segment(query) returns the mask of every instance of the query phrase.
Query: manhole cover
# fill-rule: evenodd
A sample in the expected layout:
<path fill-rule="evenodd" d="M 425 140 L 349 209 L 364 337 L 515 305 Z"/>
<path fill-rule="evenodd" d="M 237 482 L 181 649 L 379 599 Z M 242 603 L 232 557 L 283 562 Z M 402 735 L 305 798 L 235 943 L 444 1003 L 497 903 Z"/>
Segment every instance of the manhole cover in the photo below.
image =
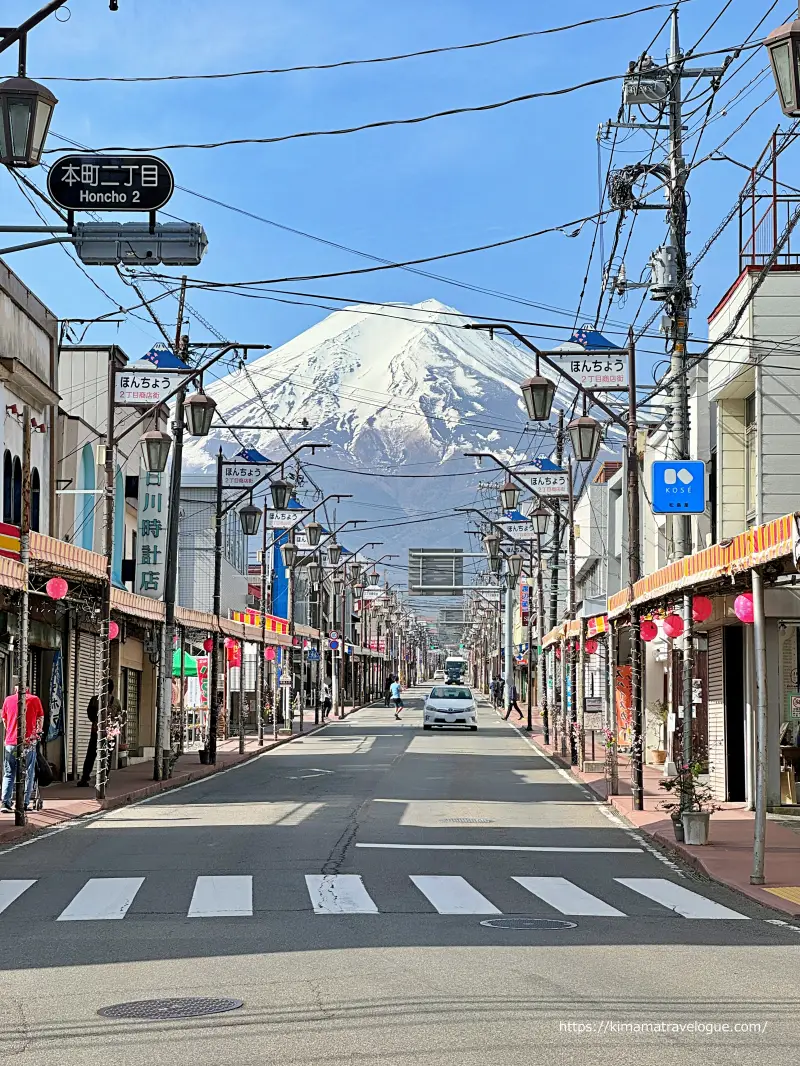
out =
<path fill-rule="evenodd" d="M 462 817 L 463 818 L 454 817 L 456 818 L 448 818 L 440 819 L 440 823 L 455 824 L 495 824 L 493 819 Z"/>
<path fill-rule="evenodd" d="M 221 1013 L 234 1010 L 242 1006 L 244 1001 L 226 998 L 184 997 L 180 998 L 154 999 L 121 1003 L 102 1008 L 97 1013 L 105 1017 L 125 1019 L 149 1019 L 170 1020 L 190 1018 Z"/>
<path fill-rule="evenodd" d="M 482 926 L 499 929 L 554 929 L 577 928 L 577 923 L 562 920 L 531 918 L 495 918 L 481 921 Z"/>

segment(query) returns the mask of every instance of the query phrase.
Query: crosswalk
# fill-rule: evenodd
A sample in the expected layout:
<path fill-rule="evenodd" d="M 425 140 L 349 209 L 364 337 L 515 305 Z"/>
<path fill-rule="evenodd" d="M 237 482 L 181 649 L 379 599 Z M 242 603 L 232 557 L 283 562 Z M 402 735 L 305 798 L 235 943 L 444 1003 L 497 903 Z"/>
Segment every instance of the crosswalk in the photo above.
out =
<path fill-rule="evenodd" d="M 392 913 L 434 913 L 452 916 L 515 914 L 542 917 L 552 916 L 554 912 L 571 917 L 622 919 L 663 915 L 665 911 L 679 918 L 705 920 L 740 920 L 749 917 L 666 878 L 624 877 L 609 879 L 602 890 L 615 904 L 560 876 L 516 876 L 498 883 L 496 893 L 508 902 L 505 911 L 461 875 L 408 875 L 411 888 L 406 889 L 394 882 L 390 891 L 384 884 L 366 884 L 359 874 L 308 874 L 304 879 L 311 911 L 316 915 L 372 915 Z M 68 900 L 59 901 L 58 923 L 121 920 L 128 916 L 142 918 L 150 914 L 144 901 L 137 907 L 147 877 L 92 877 Z M 191 919 L 254 917 L 254 877 L 249 875 L 196 876 L 190 900 L 186 898 L 171 910 Z M 53 889 L 54 880 L 21 879 L 0 881 L 0 928 L 27 899 L 37 898 L 37 912 L 42 913 L 41 898 L 36 893 Z M 386 905 L 378 907 L 373 894 Z"/>

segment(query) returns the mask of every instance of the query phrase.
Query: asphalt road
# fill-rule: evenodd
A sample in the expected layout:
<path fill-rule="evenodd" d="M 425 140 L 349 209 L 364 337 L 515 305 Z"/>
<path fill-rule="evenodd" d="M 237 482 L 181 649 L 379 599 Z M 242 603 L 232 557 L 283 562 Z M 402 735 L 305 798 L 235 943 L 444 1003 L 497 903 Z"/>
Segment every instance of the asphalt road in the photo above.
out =
<path fill-rule="evenodd" d="M 72 826 L 0 853 L 0 1063 L 75 1066 L 103 1061 L 134 1066 L 198 1064 L 381 1064 L 421 1066 L 627 1064 L 796 1064 L 800 1045 L 800 933 L 771 913 L 673 863 L 609 813 L 486 707 L 477 733 L 421 730 L 421 701 L 416 693 L 399 724 L 389 710 L 374 707 L 235 769 L 161 797 Z M 184 1021 L 115 1020 L 97 1015 L 98 1009 L 125 1001 L 184 996 L 233 997 L 244 1005 L 231 1013 Z M 516 928 L 514 919 L 544 920 Z"/>

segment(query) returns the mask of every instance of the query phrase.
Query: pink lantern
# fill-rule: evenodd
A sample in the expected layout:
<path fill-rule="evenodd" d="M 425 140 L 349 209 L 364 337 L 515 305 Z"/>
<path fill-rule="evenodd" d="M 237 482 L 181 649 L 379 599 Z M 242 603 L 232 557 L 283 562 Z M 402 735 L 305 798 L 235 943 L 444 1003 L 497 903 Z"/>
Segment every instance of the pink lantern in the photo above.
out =
<path fill-rule="evenodd" d="M 585 641 L 585 653 L 588 655 L 594 654 L 597 650 L 598 646 L 597 640 L 593 638 L 590 638 Z"/>
<path fill-rule="evenodd" d="M 713 614 L 713 603 L 708 597 L 702 596 L 695 596 L 693 600 L 693 620 L 698 623 L 703 623 Z"/>
<path fill-rule="evenodd" d="M 45 588 L 48 596 L 56 601 L 62 599 L 67 595 L 68 589 L 68 583 L 63 577 L 53 577 L 47 581 Z"/>
<path fill-rule="evenodd" d="M 664 634 L 669 638 L 674 639 L 680 636 L 684 630 L 684 626 L 683 619 L 678 615 L 673 613 L 664 618 L 663 627 Z"/>
<path fill-rule="evenodd" d="M 237 641 L 230 637 L 226 637 L 224 641 L 224 645 L 226 649 L 231 649 L 237 645 Z"/>
<path fill-rule="evenodd" d="M 754 610 L 752 593 L 746 592 L 737 596 L 734 602 L 734 611 L 738 619 L 746 624 L 753 624 L 754 620 Z"/>
<path fill-rule="evenodd" d="M 119 634 L 119 626 L 116 622 L 112 620 L 109 624 L 109 640 L 113 640 L 117 638 Z"/>
<path fill-rule="evenodd" d="M 655 639 L 658 634 L 658 629 L 655 623 L 649 619 L 643 619 L 640 624 L 640 635 L 642 640 L 648 643 Z"/>
<path fill-rule="evenodd" d="M 212 652 L 214 647 L 214 638 L 209 637 L 204 640 L 203 645 L 203 649 L 208 653 Z"/>
<path fill-rule="evenodd" d="M 562 656 L 561 655 L 561 648 L 559 644 L 558 646 L 557 644 L 555 653 L 557 659 L 560 660 Z"/>
<path fill-rule="evenodd" d="M 264 656 L 265 660 L 270 661 L 275 660 L 276 656 L 276 650 L 274 646 L 269 645 L 264 648 Z"/>

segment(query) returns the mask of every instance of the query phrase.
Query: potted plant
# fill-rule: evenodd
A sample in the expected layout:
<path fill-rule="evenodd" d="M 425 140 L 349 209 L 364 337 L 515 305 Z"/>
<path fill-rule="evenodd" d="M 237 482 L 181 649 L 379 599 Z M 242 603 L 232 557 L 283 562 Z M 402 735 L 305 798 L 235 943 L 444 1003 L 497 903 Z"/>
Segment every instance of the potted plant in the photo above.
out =
<path fill-rule="evenodd" d="M 666 702 L 662 700 L 657 700 L 650 703 L 647 708 L 649 715 L 658 723 L 659 741 L 659 747 L 650 749 L 651 756 L 655 765 L 660 767 L 664 765 L 667 756 L 667 752 L 664 747 L 660 746 L 663 742 L 664 738 L 664 732 L 668 716 L 668 706 Z"/>
<path fill-rule="evenodd" d="M 691 764 L 680 764 L 675 775 L 662 781 L 662 787 L 675 797 L 660 802 L 659 809 L 669 812 L 672 821 L 676 840 L 694 846 L 702 846 L 708 843 L 710 816 L 713 812 L 722 809 L 713 799 L 712 791 L 708 784 L 699 781 L 702 763 L 696 760 Z"/>

